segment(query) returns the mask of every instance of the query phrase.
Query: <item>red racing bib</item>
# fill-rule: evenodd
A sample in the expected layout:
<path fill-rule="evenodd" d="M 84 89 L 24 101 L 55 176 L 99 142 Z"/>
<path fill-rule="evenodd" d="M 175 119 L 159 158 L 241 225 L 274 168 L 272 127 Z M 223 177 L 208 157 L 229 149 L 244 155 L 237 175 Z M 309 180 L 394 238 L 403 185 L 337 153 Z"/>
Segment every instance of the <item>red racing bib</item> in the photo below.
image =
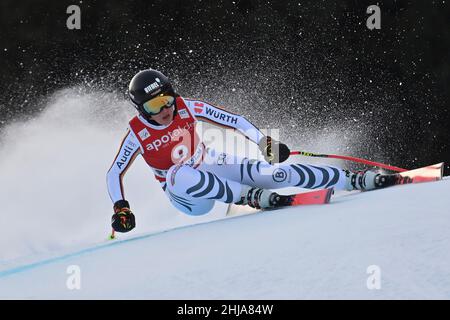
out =
<path fill-rule="evenodd" d="M 161 129 L 146 123 L 136 116 L 129 122 L 130 127 L 140 143 L 143 157 L 147 164 L 153 168 L 155 172 L 163 172 L 169 169 L 173 165 L 182 163 L 186 163 L 193 166 L 199 165 L 202 161 L 204 150 L 204 145 L 200 141 L 195 129 L 196 123 L 196 119 L 191 113 L 181 97 L 177 97 L 176 102 L 177 112 L 171 124 L 165 128 Z M 165 181 L 164 174 L 155 175 L 159 181 Z"/>

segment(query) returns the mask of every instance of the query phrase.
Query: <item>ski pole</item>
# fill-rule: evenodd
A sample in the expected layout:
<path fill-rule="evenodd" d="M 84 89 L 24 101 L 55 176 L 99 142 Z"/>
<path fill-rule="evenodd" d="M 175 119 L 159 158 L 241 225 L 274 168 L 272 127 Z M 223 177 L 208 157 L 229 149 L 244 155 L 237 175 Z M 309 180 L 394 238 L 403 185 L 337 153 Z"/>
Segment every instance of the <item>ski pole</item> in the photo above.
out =
<path fill-rule="evenodd" d="M 298 155 L 310 157 L 332 158 L 337 159 L 346 160 L 354 162 L 363 163 L 363 164 L 375 166 L 394 171 L 398 172 L 402 172 L 407 171 L 407 169 L 399 168 L 401 167 L 392 166 L 385 164 L 355 157 L 337 155 L 329 154 L 317 154 L 309 152 L 301 151 L 293 151 L 289 154 L 292 155 Z"/>

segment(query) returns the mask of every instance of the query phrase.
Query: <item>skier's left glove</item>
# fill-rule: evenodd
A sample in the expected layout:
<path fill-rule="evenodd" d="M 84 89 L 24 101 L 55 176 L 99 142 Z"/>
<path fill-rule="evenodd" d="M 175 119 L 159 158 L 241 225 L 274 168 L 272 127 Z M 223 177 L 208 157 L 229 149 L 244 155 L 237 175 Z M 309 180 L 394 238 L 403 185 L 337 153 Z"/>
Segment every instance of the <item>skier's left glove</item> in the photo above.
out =
<path fill-rule="evenodd" d="M 114 214 L 111 221 L 112 227 L 116 232 L 121 232 L 123 233 L 128 232 L 135 228 L 135 217 L 131 210 L 130 210 L 128 201 L 124 200 L 118 200 L 114 205 Z"/>
<path fill-rule="evenodd" d="M 270 136 L 266 136 L 260 140 L 259 144 L 259 148 L 263 155 L 266 161 L 270 163 L 270 164 L 283 162 L 289 158 L 290 154 L 290 150 L 287 145 L 280 142 L 271 138 Z"/>

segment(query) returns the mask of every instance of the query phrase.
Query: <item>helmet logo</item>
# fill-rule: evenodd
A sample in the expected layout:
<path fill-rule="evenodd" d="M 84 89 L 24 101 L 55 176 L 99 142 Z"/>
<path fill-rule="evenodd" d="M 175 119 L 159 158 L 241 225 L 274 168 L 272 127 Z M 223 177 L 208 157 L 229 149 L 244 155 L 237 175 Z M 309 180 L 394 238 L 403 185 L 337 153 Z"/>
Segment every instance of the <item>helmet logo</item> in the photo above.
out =
<path fill-rule="evenodd" d="M 156 79 L 157 81 L 151 84 L 145 88 L 144 89 L 145 93 L 147 93 L 147 94 L 155 89 L 159 88 L 160 86 L 160 81 L 157 80 L 159 80 L 158 78 Z"/>

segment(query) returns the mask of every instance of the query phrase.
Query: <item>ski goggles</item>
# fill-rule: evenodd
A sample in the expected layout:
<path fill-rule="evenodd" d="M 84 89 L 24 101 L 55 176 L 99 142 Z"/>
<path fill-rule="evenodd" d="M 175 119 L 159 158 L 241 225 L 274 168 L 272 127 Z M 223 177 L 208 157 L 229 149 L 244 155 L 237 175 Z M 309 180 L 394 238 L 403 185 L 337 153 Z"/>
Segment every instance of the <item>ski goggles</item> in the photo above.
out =
<path fill-rule="evenodd" d="M 150 115 L 156 115 L 160 113 L 164 108 L 168 108 L 173 106 L 174 104 L 175 98 L 172 96 L 164 94 L 161 94 L 156 97 L 142 104 L 144 110 Z"/>

